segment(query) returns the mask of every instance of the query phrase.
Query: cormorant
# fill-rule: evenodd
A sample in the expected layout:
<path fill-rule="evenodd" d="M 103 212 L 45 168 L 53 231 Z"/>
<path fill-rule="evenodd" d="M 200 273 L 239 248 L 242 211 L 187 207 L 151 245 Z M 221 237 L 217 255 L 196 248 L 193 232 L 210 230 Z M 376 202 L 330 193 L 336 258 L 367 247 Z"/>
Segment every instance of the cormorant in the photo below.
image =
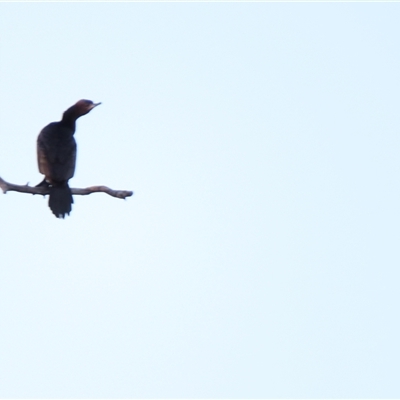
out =
<path fill-rule="evenodd" d="M 71 212 L 71 206 L 73 202 L 72 194 L 67 181 L 74 176 L 76 160 L 76 143 L 74 137 L 76 120 L 80 117 L 88 113 L 95 107 L 102 103 L 94 103 L 89 100 L 79 100 L 76 104 L 67 109 L 63 114 L 61 121 L 57 122 L 53 122 L 43 128 L 40 133 L 37 140 L 37 151 L 39 171 L 45 176 L 43 181 L 36 186 L 46 186 L 50 188 L 49 201 L 49 206 L 53 213 L 58 218 L 63 218 Z"/>

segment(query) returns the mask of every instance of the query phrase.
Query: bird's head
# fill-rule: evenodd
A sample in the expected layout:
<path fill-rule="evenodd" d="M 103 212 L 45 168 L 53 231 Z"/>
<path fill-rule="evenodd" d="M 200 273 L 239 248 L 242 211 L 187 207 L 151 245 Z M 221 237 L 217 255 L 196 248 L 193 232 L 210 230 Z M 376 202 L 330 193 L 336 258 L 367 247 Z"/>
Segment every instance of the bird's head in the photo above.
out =
<path fill-rule="evenodd" d="M 101 104 L 100 102 L 98 103 L 93 103 L 92 101 L 83 99 L 81 100 L 80 100 L 73 106 L 76 110 L 76 114 L 79 116 L 82 116 L 88 113 L 95 107 Z"/>

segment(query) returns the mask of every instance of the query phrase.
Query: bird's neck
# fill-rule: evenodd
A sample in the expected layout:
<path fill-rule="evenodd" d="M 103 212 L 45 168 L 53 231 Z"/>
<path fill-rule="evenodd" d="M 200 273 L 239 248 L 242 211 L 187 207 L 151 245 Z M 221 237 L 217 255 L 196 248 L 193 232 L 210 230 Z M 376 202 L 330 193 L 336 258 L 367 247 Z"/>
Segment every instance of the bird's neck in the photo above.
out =
<path fill-rule="evenodd" d="M 62 118 L 61 123 L 66 126 L 70 128 L 74 131 L 75 131 L 76 121 L 80 116 L 77 112 L 76 107 L 72 106 L 64 112 Z"/>

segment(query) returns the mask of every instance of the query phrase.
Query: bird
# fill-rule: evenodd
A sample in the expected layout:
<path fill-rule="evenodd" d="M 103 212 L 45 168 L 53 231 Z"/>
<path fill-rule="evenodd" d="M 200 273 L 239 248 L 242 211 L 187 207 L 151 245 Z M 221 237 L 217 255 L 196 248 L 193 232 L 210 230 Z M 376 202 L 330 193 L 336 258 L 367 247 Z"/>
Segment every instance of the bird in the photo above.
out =
<path fill-rule="evenodd" d="M 70 188 L 68 182 L 74 175 L 75 170 L 77 146 L 74 137 L 76 126 L 76 120 L 80 117 L 87 114 L 94 108 L 101 104 L 89 100 L 81 99 L 63 113 L 62 118 L 59 122 L 53 122 L 44 127 L 40 132 L 37 139 L 37 155 L 39 171 L 44 175 L 44 180 L 35 186 L 49 188 L 49 200 L 48 204 L 50 209 L 57 218 L 63 218 L 71 213 L 73 200 L 72 193 Z"/>

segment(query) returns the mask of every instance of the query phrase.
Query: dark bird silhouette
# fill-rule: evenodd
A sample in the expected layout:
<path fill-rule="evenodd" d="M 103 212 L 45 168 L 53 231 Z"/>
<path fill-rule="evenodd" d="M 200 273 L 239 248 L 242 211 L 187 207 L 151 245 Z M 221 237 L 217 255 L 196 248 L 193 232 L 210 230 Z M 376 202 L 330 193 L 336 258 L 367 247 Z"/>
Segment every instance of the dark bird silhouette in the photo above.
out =
<path fill-rule="evenodd" d="M 49 198 L 49 206 L 53 213 L 58 218 L 63 218 L 71 212 L 73 197 L 68 182 L 74 175 L 76 160 L 76 144 L 74 136 L 76 125 L 76 120 L 80 117 L 88 113 L 95 107 L 102 103 L 94 103 L 89 100 L 79 100 L 76 104 L 66 110 L 63 114 L 61 121 L 57 122 L 53 122 L 43 128 L 40 133 L 37 140 L 37 151 L 39 171 L 45 176 L 43 181 L 36 186 L 44 186 L 49 187 L 50 191 Z"/>

